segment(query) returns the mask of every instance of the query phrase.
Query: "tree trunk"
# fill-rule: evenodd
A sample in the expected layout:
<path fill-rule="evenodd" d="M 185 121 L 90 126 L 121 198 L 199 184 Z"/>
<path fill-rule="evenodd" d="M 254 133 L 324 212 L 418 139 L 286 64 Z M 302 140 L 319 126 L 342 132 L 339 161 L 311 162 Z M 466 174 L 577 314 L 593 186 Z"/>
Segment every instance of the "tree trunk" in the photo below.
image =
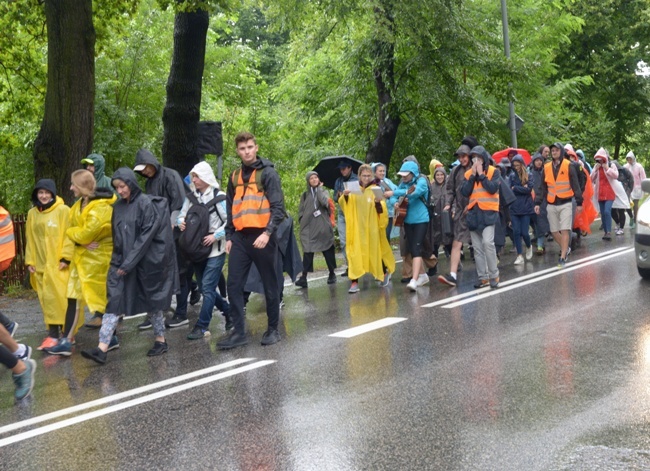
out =
<path fill-rule="evenodd" d="M 71 172 L 80 168 L 80 160 L 91 152 L 93 139 L 95 79 L 94 61 L 95 47 L 95 32 L 92 20 L 92 0 L 45 0 L 45 12 L 47 28 L 48 50 L 48 76 L 44 115 L 40 130 L 35 141 L 33 154 L 35 179 L 53 178 L 57 186 L 57 192 L 70 204 L 74 197 L 69 189 Z"/>
<path fill-rule="evenodd" d="M 175 169 L 184 177 L 199 160 L 197 149 L 199 137 L 199 127 L 202 83 L 207 33 L 209 18 L 207 11 L 199 10 L 195 12 L 180 12 L 175 15 L 173 57 L 167 84 L 167 100 L 163 113 L 164 136 L 162 152 L 164 165 Z"/>
<path fill-rule="evenodd" d="M 395 47 L 395 26 L 391 0 L 381 0 L 375 8 L 375 17 L 377 21 L 378 29 L 377 36 L 373 42 L 374 54 L 374 64 L 373 71 L 378 100 L 378 127 L 375 139 L 371 144 L 366 155 L 366 162 L 380 162 L 389 167 L 390 161 L 395 144 L 399 125 L 401 121 L 397 104 L 395 103 L 394 98 L 396 87 L 394 73 L 395 59 L 394 55 Z"/>

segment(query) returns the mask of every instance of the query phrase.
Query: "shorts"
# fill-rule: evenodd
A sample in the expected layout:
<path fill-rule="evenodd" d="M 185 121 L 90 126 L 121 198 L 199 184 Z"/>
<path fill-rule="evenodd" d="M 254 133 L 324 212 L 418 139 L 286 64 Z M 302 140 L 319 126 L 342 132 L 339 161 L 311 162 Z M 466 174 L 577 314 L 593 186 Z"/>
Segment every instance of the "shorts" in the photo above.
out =
<path fill-rule="evenodd" d="M 462 209 L 456 209 L 455 216 L 453 222 L 453 229 L 454 235 L 453 240 L 461 242 L 464 244 L 471 244 L 471 237 L 470 232 L 467 225 L 466 219 L 466 215 L 464 214 Z"/>
<path fill-rule="evenodd" d="M 551 233 L 552 232 L 565 231 L 571 231 L 572 227 L 572 202 L 568 202 L 560 205 L 547 204 L 547 217 Z"/>

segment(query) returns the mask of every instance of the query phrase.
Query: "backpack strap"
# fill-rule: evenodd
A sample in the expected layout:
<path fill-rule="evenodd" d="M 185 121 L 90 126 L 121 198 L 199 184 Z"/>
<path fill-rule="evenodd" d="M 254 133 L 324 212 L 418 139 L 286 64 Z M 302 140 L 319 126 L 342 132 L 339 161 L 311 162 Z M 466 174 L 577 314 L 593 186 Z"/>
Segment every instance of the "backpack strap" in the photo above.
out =
<path fill-rule="evenodd" d="M 257 187 L 260 192 L 264 192 L 264 187 L 262 181 L 262 176 L 264 168 L 256 169 L 255 174 L 255 182 Z M 233 171 L 231 181 L 236 188 L 241 172 L 241 166 Z M 250 181 L 246 182 L 242 182 L 247 190 Z"/>

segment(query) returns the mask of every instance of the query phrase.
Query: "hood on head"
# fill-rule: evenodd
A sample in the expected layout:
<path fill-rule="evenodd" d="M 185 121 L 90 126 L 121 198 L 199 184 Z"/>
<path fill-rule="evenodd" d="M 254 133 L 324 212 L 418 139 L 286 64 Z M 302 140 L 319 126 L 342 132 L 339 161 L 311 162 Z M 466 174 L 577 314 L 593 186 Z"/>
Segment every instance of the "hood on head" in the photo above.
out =
<path fill-rule="evenodd" d="M 318 173 L 312 170 L 313 171 L 309 171 L 306 173 L 306 177 L 307 189 L 310 189 L 311 187 L 310 183 L 309 185 L 309 180 L 312 175 L 316 175 L 319 176 Z"/>
<path fill-rule="evenodd" d="M 135 164 L 134 171 L 139 173 L 144 169 L 147 164 L 155 166 L 157 175 L 160 169 L 160 164 L 154 155 L 150 150 L 146 149 L 140 149 L 136 154 Z"/>
<path fill-rule="evenodd" d="M 554 147 L 559 149 L 560 151 L 560 160 L 561 160 L 566 157 L 565 156 L 566 154 L 564 146 L 559 142 L 556 142 L 549 147 L 550 149 L 554 148 Z M 552 158 L 552 153 L 551 156 Z"/>
<path fill-rule="evenodd" d="M 444 166 L 440 161 L 436 159 L 432 159 L 430 162 L 429 166 L 430 174 L 433 175 L 434 175 L 436 169 L 440 167 L 444 167 Z"/>
<path fill-rule="evenodd" d="M 130 199 L 131 200 L 141 192 L 141 190 L 137 182 L 136 174 L 130 168 L 126 167 L 121 167 L 115 171 L 112 177 L 111 182 L 115 188 L 114 181 L 119 179 L 125 182 L 129 188 L 131 193 Z"/>
<path fill-rule="evenodd" d="M 507 157 L 503 157 L 500 161 L 500 165 L 501 165 L 506 168 L 510 168 L 511 166 L 511 162 L 509 158 Z"/>
<path fill-rule="evenodd" d="M 635 155 L 631 150 L 626 156 L 626 160 L 629 159 L 631 159 L 633 164 L 637 162 L 636 161 Z"/>
<path fill-rule="evenodd" d="M 469 155 L 470 151 L 471 153 L 471 148 L 467 145 L 466 144 L 462 144 L 456 151 L 454 155 L 456 156 L 465 155 Z"/>
<path fill-rule="evenodd" d="M 535 160 L 542 160 L 542 162 L 544 162 L 544 158 L 541 153 L 537 152 L 535 152 L 532 157 L 532 162 L 534 163 Z"/>
<path fill-rule="evenodd" d="M 202 161 L 198 163 L 191 169 L 190 174 L 196 174 L 198 178 L 199 178 L 210 186 L 217 190 L 220 189 L 220 186 L 209 163 L 205 161 Z M 190 188 L 195 191 L 194 183 L 190 183 Z"/>
<path fill-rule="evenodd" d="M 398 175 L 402 176 L 406 176 L 409 174 L 407 173 L 411 173 L 415 176 L 413 177 L 418 177 L 420 172 L 417 163 L 416 163 L 412 161 L 406 161 L 406 158 L 405 161 L 402 165 L 398 173 Z"/>
<path fill-rule="evenodd" d="M 573 147 L 570 143 L 566 143 L 564 147 L 566 152 L 571 152 L 575 153 L 575 151 Z"/>
<path fill-rule="evenodd" d="M 607 165 L 609 161 L 609 155 L 606 149 L 602 147 L 601 146 L 594 156 L 594 160 L 598 161 L 602 161 L 603 163 Z"/>
<path fill-rule="evenodd" d="M 576 150 L 576 155 L 577 153 L 578 157 L 581 161 L 585 161 L 585 157 L 584 153 L 581 149 L 577 149 L 579 150 Z"/>
<path fill-rule="evenodd" d="M 44 189 L 52 193 L 53 200 L 56 200 L 57 195 L 56 190 L 56 185 L 53 179 L 40 179 L 36 184 L 32 193 L 31 197 L 32 203 L 36 206 L 40 205 L 37 195 L 39 189 Z"/>
<path fill-rule="evenodd" d="M 96 153 L 90 153 L 86 158 L 82 159 L 81 163 L 88 164 L 90 160 L 94 166 L 94 175 L 96 180 L 104 176 L 105 172 L 105 160 L 102 154 Z"/>
<path fill-rule="evenodd" d="M 484 170 L 486 170 L 490 164 L 490 156 L 489 154 L 483 146 L 474 146 L 476 147 L 472 148 L 469 154 L 470 158 L 473 158 L 474 155 L 480 156 L 483 160 L 483 166 Z"/>
<path fill-rule="evenodd" d="M 434 180 L 437 173 L 442 173 L 446 178 L 447 174 L 444 166 L 442 166 L 434 169 L 433 174 L 434 178 Z"/>
<path fill-rule="evenodd" d="M 520 162 L 520 163 L 524 168 L 526 165 L 523 156 L 519 155 L 521 154 L 517 154 L 512 158 L 512 162 Z"/>

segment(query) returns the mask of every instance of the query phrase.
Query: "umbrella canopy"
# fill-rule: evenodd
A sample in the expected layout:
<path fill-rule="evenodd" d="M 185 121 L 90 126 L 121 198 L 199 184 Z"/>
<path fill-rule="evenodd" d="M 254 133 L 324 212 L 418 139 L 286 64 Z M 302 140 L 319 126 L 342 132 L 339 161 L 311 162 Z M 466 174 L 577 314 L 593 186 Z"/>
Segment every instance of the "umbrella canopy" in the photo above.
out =
<path fill-rule="evenodd" d="M 497 164 L 500 163 L 501 159 L 508 156 L 509 152 L 514 150 L 518 154 L 522 156 L 526 165 L 529 165 L 532 161 L 530 153 L 527 150 L 519 148 L 511 148 L 511 147 L 496 152 L 492 155 L 492 159 L 493 158 Z"/>
<path fill-rule="evenodd" d="M 326 187 L 333 189 L 336 181 L 341 175 L 339 167 L 340 164 L 349 164 L 352 168 L 353 172 L 357 173 L 359 167 L 364 163 L 348 156 L 330 156 L 322 159 L 313 170 L 318 173 L 320 179 Z"/>

